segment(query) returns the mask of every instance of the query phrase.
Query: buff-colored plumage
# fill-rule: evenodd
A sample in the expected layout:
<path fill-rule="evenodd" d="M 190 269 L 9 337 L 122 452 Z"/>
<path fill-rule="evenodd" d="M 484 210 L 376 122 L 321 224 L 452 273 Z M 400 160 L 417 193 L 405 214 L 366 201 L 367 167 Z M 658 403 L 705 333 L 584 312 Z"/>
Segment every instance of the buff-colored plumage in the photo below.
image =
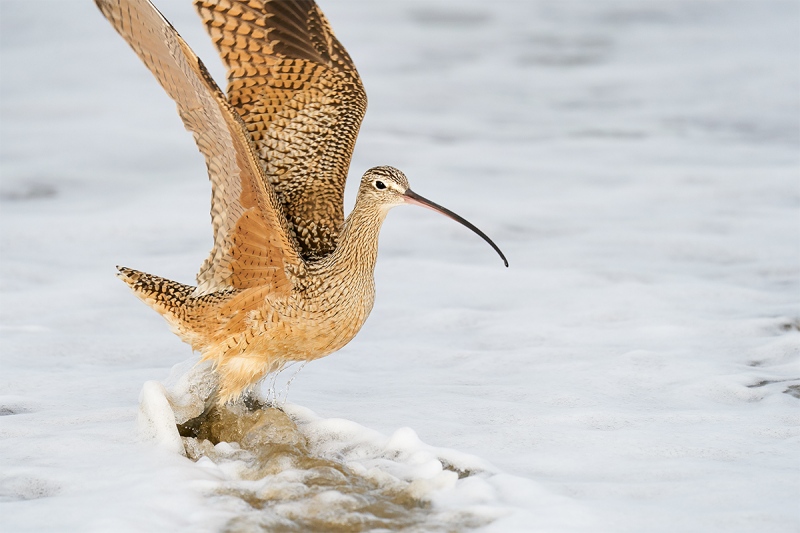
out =
<path fill-rule="evenodd" d="M 148 0 L 96 0 L 99 8 L 147 66 L 178 107 L 179 114 L 205 158 L 212 187 L 211 214 L 215 245 L 197 275 L 196 287 L 122 267 L 119 274 L 142 300 L 162 314 L 181 338 L 213 363 L 220 379 L 219 402 L 234 399 L 253 384 L 292 361 L 317 359 L 336 351 L 352 339 L 365 321 L 374 303 L 373 275 L 380 225 L 389 209 L 404 202 L 429 206 L 467 225 L 487 240 L 486 236 L 461 218 L 412 192 L 403 173 L 391 167 L 375 167 L 363 176 L 353 213 L 344 221 L 343 192 L 353 148 L 366 107 L 366 96 L 356 69 L 316 4 L 310 0 L 195 0 L 195 5 L 228 70 L 228 95 L 223 94 L 192 50 Z"/>

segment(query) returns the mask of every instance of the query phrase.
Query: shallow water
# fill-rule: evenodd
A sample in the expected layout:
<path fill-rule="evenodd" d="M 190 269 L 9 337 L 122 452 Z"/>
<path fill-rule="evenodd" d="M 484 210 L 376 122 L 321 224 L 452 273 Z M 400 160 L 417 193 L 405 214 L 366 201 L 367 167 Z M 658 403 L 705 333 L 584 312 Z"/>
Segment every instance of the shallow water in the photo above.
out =
<path fill-rule="evenodd" d="M 238 499 L 245 504 L 243 512 L 228 522 L 224 530 L 230 532 L 261 531 L 280 532 L 286 531 L 355 532 L 386 529 L 396 531 L 461 531 L 488 524 L 489 519 L 466 512 L 441 514 L 413 482 L 396 477 L 376 467 L 369 468 L 347 461 L 342 457 L 328 457 L 313 445 L 290 415 L 279 408 L 267 406 L 256 400 L 220 407 L 213 405 L 199 416 L 177 425 L 187 456 L 197 462 L 210 461 L 233 474 L 233 479 L 216 490 L 218 496 Z M 476 472 L 459 470 L 440 459 L 442 470 L 461 480 Z"/>

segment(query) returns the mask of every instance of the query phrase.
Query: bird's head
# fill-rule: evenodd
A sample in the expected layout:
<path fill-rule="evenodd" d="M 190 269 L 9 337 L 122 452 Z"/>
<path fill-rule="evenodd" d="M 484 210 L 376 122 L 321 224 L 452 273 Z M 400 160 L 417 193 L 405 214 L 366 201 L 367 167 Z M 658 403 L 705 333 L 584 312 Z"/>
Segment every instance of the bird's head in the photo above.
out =
<path fill-rule="evenodd" d="M 363 176 L 361 182 L 359 194 L 378 206 L 383 209 L 387 210 L 397 205 L 405 203 L 404 196 L 406 191 L 410 190 L 407 178 L 401 171 L 393 167 L 387 166 L 379 166 L 367 170 Z"/>
<path fill-rule="evenodd" d="M 378 206 L 384 213 L 393 207 L 403 204 L 413 204 L 428 208 L 452 219 L 472 230 L 490 244 L 503 260 L 507 268 L 508 262 L 499 248 L 491 239 L 475 226 L 457 214 L 417 194 L 410 189 L 406 176 L 398 169 L 388 166 L 379 166 L 367 170 L 361 180 L 359 195 L 368 202 Z"/>

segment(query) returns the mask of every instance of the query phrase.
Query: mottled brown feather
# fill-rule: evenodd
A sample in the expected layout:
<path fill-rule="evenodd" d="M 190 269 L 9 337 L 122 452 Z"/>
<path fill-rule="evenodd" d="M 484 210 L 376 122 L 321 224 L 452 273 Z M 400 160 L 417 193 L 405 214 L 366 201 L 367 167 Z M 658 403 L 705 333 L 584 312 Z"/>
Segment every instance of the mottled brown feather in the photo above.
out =
<path fill-rule="evenodd" d="M 347 170 L 366 102 L 358 74 L 313 1 L 233 0 L 197 0 L 198 8 L 229 69 L 229 95 L 233 109 L 193 52 L 148 0 L 96 0 L 102 11 L 141 58 L 178 105 L 178 111 L 206 160 L 212 187 L 213 251 L 199 272 L 197 288 L 121 266 L 119 274 L 137 296 L 163 315 L 177 334 L 212 363 L 219 378 L 218 403 L 235 399 L 266 376 L 293 361 L 307 361 L 323 357 L 343 347 L 356 335 L 372 309 L 375 293 L 373 273 L 377 256 L 379 230 L 388 210 L 395 206 L 411 202 L 432 207 L 488 238 L 468 222 L 412 192 L 403 173 L 391 167 L 373 167 L 363 175 L 352 213 L 343 221 L 342 197 Z"/>
<path fill-rule="evenodd" d="M 96 0 L 98 7 L 151 71 L 176 104 L 185 127 L 193 133 L 198 147 L 205 157 L 212 186 L 212 202 L 211 213 L 215 246 L 199 271 L 195 296 L 231 289 L 243 289 L 255 285 L 266 285 L 279 292 L 287 293 L 291 288 L 285 272 L 286 265 L 300 270 L 303 263 L 290 237 L 282 206 L 275 193 L 265 182 L 264 172 L 241 119 L 228 102 L 201 62 L 171 25 L 148 0 Z"/>
<path fill-rule="evenodd" d="M 335 249 L 344 219 L 343 198 L 345 183 L 358 131 L 366 109 L 366 96 L 360 78 L 350 57 L 334 35 L 326 18 L 312 0 L 193 0 L 227 69 L 229 101 L 242 117 L 266 169 L 266 176 L 283 205 L 289 228 L 295 238 L 302 256 L 308 259 L 324 257 Z"/>

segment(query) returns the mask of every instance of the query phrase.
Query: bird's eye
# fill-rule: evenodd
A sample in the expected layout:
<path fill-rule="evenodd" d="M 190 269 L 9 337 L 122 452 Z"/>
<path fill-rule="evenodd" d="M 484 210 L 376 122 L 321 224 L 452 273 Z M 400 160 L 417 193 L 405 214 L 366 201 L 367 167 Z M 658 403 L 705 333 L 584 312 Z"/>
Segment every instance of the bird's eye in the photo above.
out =
<path fill-rule="evenodd" d="M 375 185 L 376 188 L 380 190 L 385 189 L 386 189 L 386 185 L 381 181 L 375 181 L 374 185 Z"/>

